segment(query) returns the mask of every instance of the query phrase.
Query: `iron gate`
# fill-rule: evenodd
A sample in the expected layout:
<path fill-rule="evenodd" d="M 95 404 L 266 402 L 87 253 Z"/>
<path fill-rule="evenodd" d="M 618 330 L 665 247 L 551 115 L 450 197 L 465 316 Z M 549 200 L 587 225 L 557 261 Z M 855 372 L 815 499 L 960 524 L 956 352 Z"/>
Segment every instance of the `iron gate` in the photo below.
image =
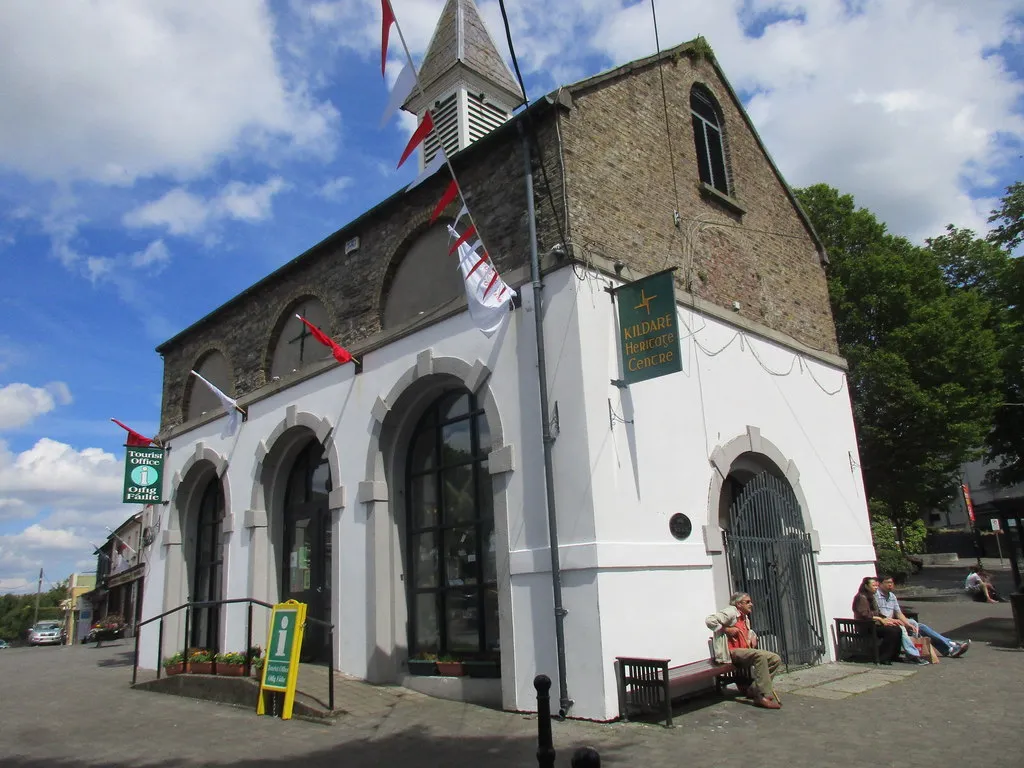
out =
<path fill-rule="evenodd" d="M 824 635 L 819 607 L 819 592 L 810 533 L 805 531 L 798 501 L 787 482 L 764 471 L 745 485 L 729 508 L 729 526 L 725 534 L 726 550 L 732 591 L 749 593 L 754 603 L 753 625 L 758 633 L 760 647 L 778 653 L 788 667 L 817 663 L 825 652 Z"/>

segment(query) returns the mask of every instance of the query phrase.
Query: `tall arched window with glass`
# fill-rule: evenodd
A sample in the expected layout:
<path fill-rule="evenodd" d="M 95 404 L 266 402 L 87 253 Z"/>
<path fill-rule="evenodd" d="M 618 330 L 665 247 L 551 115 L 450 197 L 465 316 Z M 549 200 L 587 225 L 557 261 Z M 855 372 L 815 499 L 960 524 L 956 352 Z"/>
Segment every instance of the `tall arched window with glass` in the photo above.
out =
<path fill-rule="evenodd" d="M 492 658 L 500 651 L 493 500 L 487 457 L 491 443 L 487 420 L 475 397 L 465 389 L 447 393 L 429 407 L 415 429 L 408 454 L 407 543 L 410 657 L 422 653 L 452 654 L 464 658 Z"/>
<path fill-rule="evenodd" d="M 708 90 L 698 84 L 691 88 L 690 101 L 696 156 L 700 180 L 726 195 L 730 195 L 722 122 L 718 105 Z"/>
<path fill-rule="evenodd" d="M 214 476 L 207 484 L 202 495 L 198 511 L 195 546 L 192 602 L 214 602 L 222 599 L 223 547 L 222 532 L 225 513 L 223 492 L 220 480 Z M 195 608 L 192 615 L 191 645 L 198 648 L 217 649 L 219 642 L 220 606 L 204 606 Z"/>

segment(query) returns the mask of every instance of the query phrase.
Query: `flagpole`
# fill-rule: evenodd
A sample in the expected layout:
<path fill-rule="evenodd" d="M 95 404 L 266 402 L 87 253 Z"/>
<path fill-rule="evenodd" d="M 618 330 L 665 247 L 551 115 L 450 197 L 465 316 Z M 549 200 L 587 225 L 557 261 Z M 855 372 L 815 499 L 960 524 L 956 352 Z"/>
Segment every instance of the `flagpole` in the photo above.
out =
<path fill-rule="evenodd" d="M 560 704 L 559 716 L 564 718 L 574 703 L 568 696 L 564 626 L 564 619 L 567 612 L 563 607 L 554 480 L 552 448 L 555 439 L 551 432 L 542 307 L 543 285 L 540 269 L 538 252 L 530 146 L 520 120 L 518 128 L 522 143 L 530 245 L 531 275 L 535 304 L 534 309 L 542 431 L 548 525 L 555 623 L 556 649 L 559 682 Z"/>

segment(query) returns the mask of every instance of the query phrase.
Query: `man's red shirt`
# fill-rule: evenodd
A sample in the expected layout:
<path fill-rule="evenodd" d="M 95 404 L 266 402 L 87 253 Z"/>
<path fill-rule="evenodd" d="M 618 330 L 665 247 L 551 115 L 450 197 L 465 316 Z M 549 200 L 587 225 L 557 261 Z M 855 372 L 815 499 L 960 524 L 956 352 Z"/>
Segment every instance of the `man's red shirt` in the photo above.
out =
<path fill-rule="evenodd" d="M 739 634 L 734 637 L 728 637 L 727 640 L 729 650 L 747 648 L 751 648 L 749 636 L 750 630 L 748 616 L 741 615 L 734 626 L 739 630 Z"/>

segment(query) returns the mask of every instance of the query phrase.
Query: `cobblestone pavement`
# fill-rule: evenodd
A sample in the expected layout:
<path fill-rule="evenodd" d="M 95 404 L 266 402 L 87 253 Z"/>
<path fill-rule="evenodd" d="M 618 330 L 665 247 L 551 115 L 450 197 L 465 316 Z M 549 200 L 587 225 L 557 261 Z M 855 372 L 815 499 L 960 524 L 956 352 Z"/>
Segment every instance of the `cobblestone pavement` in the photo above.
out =
<path fill-rule="evenodd" d="M 399 689 L 367 689 L 368 704 L 330 725 L 260 718 L 244 709 L 129 689 L 131 646 L 124 642 L 107 647 L 23 648 L 0 651 L 0 765 L 22 768 L 105 766 L 330 766 L 486 766 L 526 768 L 536 764 L 536 717 L 432 699 Z M 779 680 L 785 709 L 775 712 L 756 709 L 740 700 L 708 696 L 679 707 L 673 730 L 656 724 L 568 722 L 553 724 L 558 766 L 567 766 L 572 749 L 583 744 L 598 748 L 605 766 L 717 766 L 780 765 L 790 768 L 871 764 L 910 767 L 1011 765 L 1019 751 L 1020 680 L 1024 679 L 1024 651 L 1014 650 L 1010 606 L 957 602 L 920 604 L 922 620 L 957 639 L 971 637 L 975 641 L 966 657 L 894 677 L 837 700 L 816 695 L 836 678 L 836 669 L 807 670 Z M 876 672 L 870 667 L 845 680 L 868 680 Z M 887 755 L 880 752 L 880 734 L 891 747 Z"/>

